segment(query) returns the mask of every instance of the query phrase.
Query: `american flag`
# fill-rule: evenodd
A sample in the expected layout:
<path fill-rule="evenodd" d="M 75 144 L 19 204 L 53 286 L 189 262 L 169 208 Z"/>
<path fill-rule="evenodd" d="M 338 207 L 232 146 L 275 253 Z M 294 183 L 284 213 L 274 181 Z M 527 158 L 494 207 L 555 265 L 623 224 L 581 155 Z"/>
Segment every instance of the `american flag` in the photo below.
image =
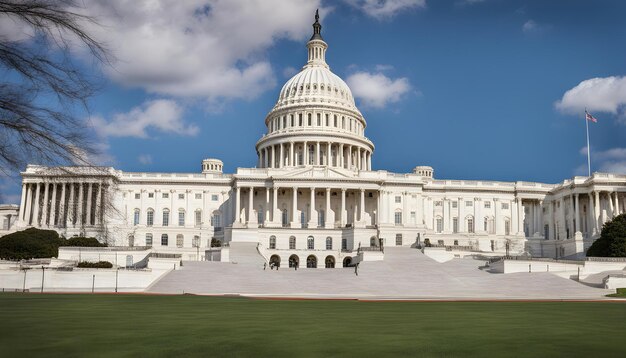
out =
<path fill-rule="evenodd" d="M 597 123 L 597 119 L 590 114 L 586 111 L 585 110 L 586 120 L 591 121 L 595 123 Z"/>

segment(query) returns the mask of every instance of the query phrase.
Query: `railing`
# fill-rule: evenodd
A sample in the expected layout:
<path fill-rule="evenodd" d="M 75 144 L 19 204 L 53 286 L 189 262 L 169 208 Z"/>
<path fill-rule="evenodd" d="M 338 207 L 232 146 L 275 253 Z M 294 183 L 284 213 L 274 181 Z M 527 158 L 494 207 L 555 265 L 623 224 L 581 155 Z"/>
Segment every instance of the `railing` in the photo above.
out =
<path fill-rule="evenodd" d="M 587 257 L 585 260 L 585 261 L 596 262 L 626 262 L 626 257 Z"/>
<path fill-rule="evenodd" d="M 503 256 L 498 258 L 495 262 L 502 260 L 523 261 L 547 262 L 557 263 L 572 264 L 583 265 L 585 261 L 581 260 L 560 259 L 544 258 L 525 256 Z"/>
<path fill-rule="evenodd" d="M 383 251 L 383 247 L 375 246 L 374 247 L 370 246 L 363 246 L 365 247 L 360 247 L 360 251 L 365 251 L 372 252 L 379 251 Z"/>
<path fill-rule="evenodd" d="M 182 256 L 181 254 L 163 253 L 151 253 L 150 256 L 152 258 L 161 258 L 178 259 L 182 258 Z"/>
<path fill-rule="evenodd" d="M 119 246 L 97 247 L 89 247 L 67 246 L 61 246 L 60 249 L 65 249 L 69 250 L 73 249 L 81 251 L 143 251 L 148 250 L 152 247 L 148 246 Z"/>

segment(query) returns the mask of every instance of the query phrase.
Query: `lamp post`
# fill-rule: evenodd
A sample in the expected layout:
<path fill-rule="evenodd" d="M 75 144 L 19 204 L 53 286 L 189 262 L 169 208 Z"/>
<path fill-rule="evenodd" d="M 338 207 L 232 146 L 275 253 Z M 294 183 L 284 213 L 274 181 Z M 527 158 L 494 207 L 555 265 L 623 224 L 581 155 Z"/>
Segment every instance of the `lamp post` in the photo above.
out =
<path fill-rule="evenodd" d="M 42 264 L 42 280 L 41 289 L 41 293 L 43 293 L 44 287 L 45 272 L 45 268 Z"/>
<path fill-rule="evenodd" d="M 119 267 L 116 267 L 116 274 L 115 289 L 116 294 L 118 291 L 118 281 Z"/>
<path fill-rule="evenodd" d="M 27 270 L 30 268 L 24 267 L 21 269 L 24 271 L 23 288 L 23 292 L 25 292 L 25 288 L 26 280 Z"/>

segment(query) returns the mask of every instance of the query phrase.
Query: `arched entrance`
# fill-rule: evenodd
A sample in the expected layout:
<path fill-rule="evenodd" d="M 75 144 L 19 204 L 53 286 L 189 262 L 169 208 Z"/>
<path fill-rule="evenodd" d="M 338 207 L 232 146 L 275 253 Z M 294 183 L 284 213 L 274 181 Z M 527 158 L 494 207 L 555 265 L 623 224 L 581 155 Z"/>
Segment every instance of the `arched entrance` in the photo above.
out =
<path fill-rule="evenodd" d="M 317 260 L 316 256 L 312 255 L 311 255 L 307 257 L 307 268 L 317 268 Z"/>
<path fill-rule="evenodd" d="M 335 268 L 335 259 L 334 257 L 329 255 L 325 259 L 325 268 Z"/>
<path fill-rule="evenodd" d="M 289 263 L 289 267 L 291 268 L 295 268 L 293 267 L 299 266 L 299 258 L 296 254 L 290 256 L 288 261 Z"/>
<path fill-rule="evenodd" d="M 350 257 L 345 257 L 343 261 L 343 267 L 350 267 L 352 263 L 352 258 Z"/>
<path fill-rule="evenodd" d="M 276 255 L 272 255 L 270 258 L 269 263 L 270 261 L 270 266 L 280 267 L 280 260 L 281 262 L 280 256 Z"/>

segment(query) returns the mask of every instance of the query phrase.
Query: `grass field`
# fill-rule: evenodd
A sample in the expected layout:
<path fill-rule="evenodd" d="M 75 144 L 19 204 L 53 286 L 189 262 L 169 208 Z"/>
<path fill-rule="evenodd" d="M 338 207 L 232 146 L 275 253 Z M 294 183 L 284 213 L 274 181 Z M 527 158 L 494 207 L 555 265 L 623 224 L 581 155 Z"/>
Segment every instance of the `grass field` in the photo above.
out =
<path fill-rule="evenodd" d="M 126 356 L 143 357 L 160 356 L 303 357 L 342 357 L 433 356 L 494 357 L 510 356 L 525 357 L 626 357 L 626 303 L 614 302 L 370 302 L 348 301 L 291 301 L 191 296 L 25 294 L 0 294 L 0 357 L 62 356 L 67 357 L 98 356 Z"/>

